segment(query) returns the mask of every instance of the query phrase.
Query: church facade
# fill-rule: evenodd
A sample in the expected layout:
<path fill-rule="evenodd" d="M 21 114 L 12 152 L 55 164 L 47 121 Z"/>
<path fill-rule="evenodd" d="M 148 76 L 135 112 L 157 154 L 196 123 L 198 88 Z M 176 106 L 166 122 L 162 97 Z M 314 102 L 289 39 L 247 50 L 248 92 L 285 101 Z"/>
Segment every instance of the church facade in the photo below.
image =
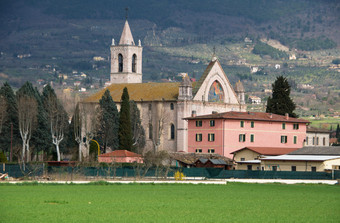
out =
<path fill-rule="evenodd" d="M 235 90 L 229 81 L 218 60 L 215 56 L 212 59 L 199 80 L 196 82 L 191 82 L 190 77 L 186 74 L 181 82 L 158 83 L 142 83 L 142 46 L 140 40 L 135 44 L 128 22 L 126 20 L 118 46 L 112 39 L 111 52 L 111 68 L 110 79 L 111 85 L 106 88 L 83 100 L 82 103 L 83 107 L 90 106 L 98 106 L 99 101 L 106 89 L 110 90 L 111 96 L 116 103 L 119 110 L 121 97 L 124 87 L 127 87 L 129 93 L 130 99 L 135 101 L 140 111 L 142 123 L 146 134 L 146 149 L 162 150 L 166 150 L 170 152 L 177 152 L 179 151 L 188 152 L 188 122 L 184 118 L 196 115 L 205 115 L 217 112 L 238 111 L 245 111 L 246 109 L 244 98 L 244 89 L 241 82 L 236 83 Z"/>

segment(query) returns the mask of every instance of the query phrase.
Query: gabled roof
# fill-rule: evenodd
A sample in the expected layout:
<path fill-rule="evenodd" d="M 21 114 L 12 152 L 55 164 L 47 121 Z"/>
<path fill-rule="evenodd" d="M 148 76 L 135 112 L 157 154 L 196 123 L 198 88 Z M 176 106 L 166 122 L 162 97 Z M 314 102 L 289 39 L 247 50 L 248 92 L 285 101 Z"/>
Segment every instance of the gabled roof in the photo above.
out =
<path fill-rule="evenodd" d="M 340 159 L 340 156 L 327 156 L 309 155 L 283 155 L 279 156 L 274 156 L 262 158 L 260 158 L 260 160 L 264 160 L 279 161 L 317 161 L 323 161 L 335 159 Z"/>
<path fill-rule="evenodd" d="M 317 127 L 308 126 L 307 129 L 307 133 L 328 133 L 328 135 L 331 131 L 326 129 L 316 128 Z"/>
<path fill-rule="evenodd" d="M 221 160 L 226 163 L 228 164 L 232 164 L 232 160 L 231 159 L 220 155 L 215 153 L 216 154 L 206 153 L 188 153 L 176 152 L 172 152 L 174 153 L 170 153 L 170 157 L 173 159 L 188 165 L 194 164 L 197 160 L 202 159 L 212 159 Z"/>
<path fill-rule="evenodd" d="M 280 115 L 261 112 L 240 112 L 230 111 L 232 112 L 218 113 L 198 116 L 185 118 L 186 119 L 190 120 L 190 119 L 194 120 L 201 119 L 225 119 L 244 120 L 263 121 L 280 122 L 284 122 L 305 123 L 309 123 L 309 121 L 307 120 L 289 117 L 287 120 L 286 116 Z"/>
<path fill-rule="evenodd" d="M 99 157 L 141 157 L 141 155 L 139 154 L 137 154 L 127 150 L 116 150 L 112 152 L 99 155 Z"/>
<path fill-rule="evenodd" d="M 197 161 L 199 161 L 204 164 L 208 162 L 209 160 L 212 164 L 217 165 L 227 165 L 227 164 L 224 160 L 218 159 L 211 159 L 201 158 Z"/>
<path fill-rule="evenodd" d="M 261 155 L 282 155 L 287 154 L 293 151 L 297 150 L 297 148 L 287 148 L 269 147 L 245 147 L 243 148 L 232 152 L 229 154 L 234 154 L 243 150 L 250 150 L 260 154 Z"/>
<path fill-rule="evenodd" d="M 127 20 L 126 19 L 125 23 L 121 36 L 119 43 L 119 45 L 135 45 L 131 31 Z"/>
<path fill-rule="evenodd" d="M 120 84 L 112 84 L 106 88 L 94 94 L 83 100 L 83 102 L 99 102 L 103 95 L 107 88 L 108 89 L 112 98 L 116 102 L 120 102 L 124 87 L 127 87 L 130 99 L 136 101 L 159 101 L 164 100 L 166 101 L 177 100 L 179 92 L 179 88 L 180 82 L 172 82 L 170 83 L 132 83 L 128 84 L 124 83 Z"/>
<path fill-rule="evenodd" d="M 320 156 L 327 155 L 331 155 L 340 156 L 340 146 L 327 146 L 321 147 L 317 146 L 313 146 L 309 147 L 304 147 L 302 148 L 289 153 L 289 155 L 322 155 Z"/>
<path fill-rule="evenodd" d="M 200 88 L 202 84 L 203 83 L 210 72 L 212 68 L 218 60 L 214 60 L 216 61 L 211 61 L 204 72 L 195 86 L 194 85 L 192 92 L 194 97 L 195 94 L 196 95 L 197 92 Z"/>

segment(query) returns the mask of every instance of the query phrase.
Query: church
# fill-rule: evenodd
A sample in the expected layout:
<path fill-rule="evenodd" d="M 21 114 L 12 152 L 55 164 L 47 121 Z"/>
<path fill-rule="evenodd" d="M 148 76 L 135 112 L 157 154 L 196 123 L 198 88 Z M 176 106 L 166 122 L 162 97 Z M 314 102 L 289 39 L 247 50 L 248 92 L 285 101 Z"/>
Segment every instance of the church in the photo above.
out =
<path fill-rule="evenodd" d="M 146 144 L 146 149 L 162 150 L 166 150 L 170 152 L 188 152 L 188 122 L 185 118 L 197 115 L 203 115 L 231 111 L 246 111 L 244 87 L 241 82 L 237 82 L 234 89 L 224 72 L 218 59 L 214 55 L 198 82 L 192 82 L 187 74 L 183 76 L 182 82 L 156 83 L 143 83 L 142 62 L 142 54 L 143 48 L 140 39 L 136 45 L 128 22 L 126 19 L 120 40 L 117 45 L 113 39 L 110 47 L 111 59 L 110 86 L 90 96 L 82 101 L 82 106 L 98 106 L 100 99 L 106 90 L 109 90 L 119 110 L 121 97 L 124 88 L 127 87 L 130 96 L 130 100 L 134 100 L 140 110 L 142 124 L 145 130 Z"/>

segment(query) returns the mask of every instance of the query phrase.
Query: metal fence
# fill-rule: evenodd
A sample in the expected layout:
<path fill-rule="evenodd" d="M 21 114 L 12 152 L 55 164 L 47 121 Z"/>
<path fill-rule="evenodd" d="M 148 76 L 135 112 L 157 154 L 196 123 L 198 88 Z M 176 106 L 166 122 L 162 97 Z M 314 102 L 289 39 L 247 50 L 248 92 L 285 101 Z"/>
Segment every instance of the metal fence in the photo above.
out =
<path fill-rule="evenodd" d="M 179 168 L 175 167 L 151 168 L 148 169 L 135 167 L 104 167 L 98 166 L 94 167 L 82 166 L 52 167 L 45 164 L 27 164 L 24 172 L 18 164 L 0 164 L 0 173 L 8 173 L 9 177 L 18 178 L 23 178 L 40 179 L 43 177 L 53 180 L 67 180 L 90 179 L 104 179 L 127 178 L 165 178 L 174 177 L 175 172 L 179 171 L 183 173 L 185 177 L 190 178 L 205 179 L 209 178 L 222 179 L 230 178 L 247 179 L 321 179 L 325 180 L 340 179 L 340 171 L 336 170 L 332 172 L 302 172 L 298 171 L 294 172 L 290 171 L 268 171 L 234 170 L 226 170 L 218 168 Z"/>

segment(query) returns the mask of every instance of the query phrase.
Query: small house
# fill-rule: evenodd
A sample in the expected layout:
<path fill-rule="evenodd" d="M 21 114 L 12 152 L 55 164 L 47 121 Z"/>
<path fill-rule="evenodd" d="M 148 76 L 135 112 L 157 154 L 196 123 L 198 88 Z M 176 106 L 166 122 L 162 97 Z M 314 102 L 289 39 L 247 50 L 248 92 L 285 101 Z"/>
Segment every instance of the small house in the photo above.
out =
<path fill-rule="evenodd" d="M 135 162 L 139 163 L 143 163 L 143 160 L 141 155 L 127 150 L 115 150 L 115 151 L 108 153 L 102 154 L 98 156 L 98 162 L 109 163 L 135 163 Z"/>

